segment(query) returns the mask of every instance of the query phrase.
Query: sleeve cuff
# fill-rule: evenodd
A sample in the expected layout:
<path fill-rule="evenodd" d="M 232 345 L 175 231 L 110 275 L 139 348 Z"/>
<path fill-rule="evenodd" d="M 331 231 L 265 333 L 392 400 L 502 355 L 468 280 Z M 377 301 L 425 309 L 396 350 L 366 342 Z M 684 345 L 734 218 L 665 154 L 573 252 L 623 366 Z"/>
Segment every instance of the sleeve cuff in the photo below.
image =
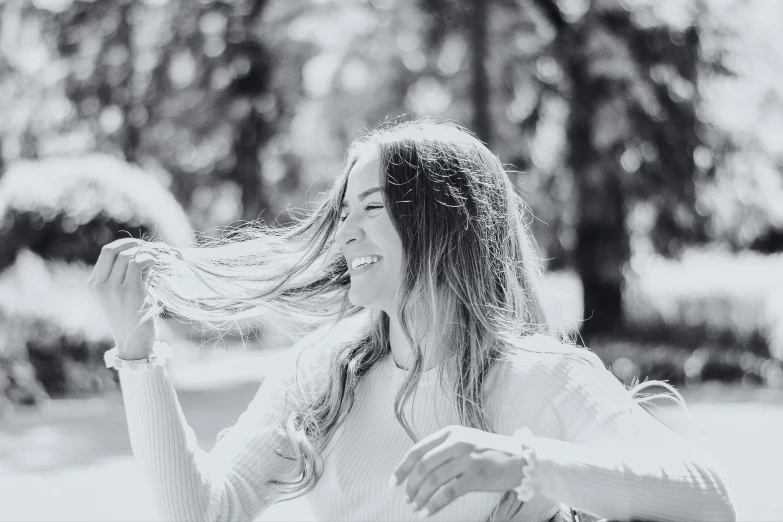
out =
<path fill-rule="evenodd" d="M 534 450 L 534 446 L 533 439 L 535 438 L 532 432 L 529 428 L 525 427 L 514 432 L 512 436 L 518 445 L 521 446 L 521 454 L 526 463 L 522 466 L 523 474 L 523 478 L 521 484 L 514 489 L 520 502 L 525 502 L 530 500 L 534 495 L 534 486 L 533 481 L 537 464 L 537 456 Z"/>
<path fill-rule="evenodd" d="M 166 363 L 173 355 L 173 350 L 169 345 L 160 341 L 154 342 L 152 354 L 148 358 L 137 360 L 126 360 L 119 357 L 118 350 L 116 346 L 104 353 L 104 362 L 107 368 L 114 368 L 118 370 L 125 369 L 136 371 L 144 370 L 145 371 L 153 371 L 156 366 L 164 367 Z"/>

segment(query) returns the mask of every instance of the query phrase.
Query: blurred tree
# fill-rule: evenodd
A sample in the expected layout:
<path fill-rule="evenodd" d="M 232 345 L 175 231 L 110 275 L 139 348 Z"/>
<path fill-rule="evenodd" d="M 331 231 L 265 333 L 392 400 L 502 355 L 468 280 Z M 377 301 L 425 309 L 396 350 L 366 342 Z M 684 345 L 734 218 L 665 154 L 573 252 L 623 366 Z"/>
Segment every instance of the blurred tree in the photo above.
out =
<path fill-rule="evenodd" d="M 236 181 L 242 191 L 243 218 L 248 220 L 255 219 L 268 208 L 268 202 L 262 183 L 262 165 L 260 161 L 261 146 L 267 143 L 276 131 L 274 124 L 281 115 L 279 102 L 270 90 L 272 79 L 272 58 L 252 31 L 258 26 L 261 13 L 266 2 L 255 0 L 243 9 L 234 8 L 228 15 L 228 32 L 226 39 L 225 62 L 230 64 L 235 71 L 226 93 L 232 105 L 245 105 L 242 110 L 238 111 L 233 139 L 233 146 L 237 164 L 228 177 Z"/>
<path fill-rule="evenodd" d="M 64 261 L 91 265 L 95 263 L 104 245 L 126 235 L 164 240 L 174 245 L 187 246 L 193 243 L 193 234 L 184 210 L 166 189 L 151 175 L 112 157 L 103 155 L 90 155 L 76 158 L 52 157 L 36 161 L 13 161 L 0 181 L 0 237 L 3 247 L 0 251 L 0 273 L 12 265 L 21 250 L 28 250 L 47 261 Z"/>
<path fill-rule="evenodd" d="M 63 61 L 65 94 L 76 111 L 71 125 L 86 124 L 95 138 L 95 149 L 121 155 L 129 162 L 156 163 L 173 176 L 171 189 L 188 208 L 199 188 L 198 203 L 223 207 L 219 225 L 237 218 L 251 220 L 270 214 L 261 160 L 269 140 L 285 122 L 284 109 L 279 90 L 274 91 L 273 58 L 268 51 L 260 28 L 266 1 L 209 1 L 194 3 L 181 0 L 152 4 L 138 0 L 109 0 L 102 2 L 76 0 L 62 3 L 52 12 L 40 8 L 36 13 L 54 36 L 58 58 Z M 219 224 L 199 221 L 203 214 L 194 213 L 196 225 Z"/>
<path fill-rule="evenodd" d="M 585 312 L 582 334 L 609 333 L 623 326 L 622 287 L 631 251 L 628 213 L 642 203 L 653 221 L 647 233 L 656 252 L 676 256 L 686 244 L 708 240 L 705 215 L 696 211 L 697 184 L 709 179 L 733 147 L 730 139 L 701 118 L 700 80 L 705 76 L 729 74 L 720 53 L 708 57 L 701 48 L 701 24 L 707 8 L 698 0 L 683 3 L 673 19 L 665 19 L 654 5 L 622 0 L 598 0 L 587 2 L 559 2 L 548 0 L 473 2 L 465 4 L 448 0 L 420 0 L 426 19 L 426 44 L 431 54 L 443 53 L 452 38 L 467 40 L 471 62 L 469 84 L 474 130 L 482 137 L 489 136 L 490 118 L 500 131 L 496 151 L 523 168 L 532 169 L 531 181 L 544 181 L 544 189 L 556 203 L 575 202 L 573 215 L 543 210 L 557 221 L 571 217 L 575 234 L 568 248 L 555 248 L 560 265 L 571 264 L 578 270 L 584 290 Z M 558 100 L 565 103 L 563 161 L 544 165 L 535 158 L 535 142 Z M 489 23 L 496 44 L 487 52 L 486 28 Z M 711 162 L 695 161 L 703 150 L 711 150 Z M 516 120 L 519 130 L 509 132 L 503 120 Z M 502 74 L 494 78 L 487 77 L 487 63 Z M 575 191 L 563 198 L 562 184 L 572 185 Z M 536 177 L 537 172 L 549 167 L 550 174 Z M 560 233 L 559 223 L 548 234 Z"/>
<path fill-rule="evenodd" d="M 471 103 L 473 110 L 473 128 L 479 138 L 491 147 L 492 141 L 491 119 L 489 110 L 491 95 L 487 71 L 488 61 L 488 28 L 489 6 L 487 0 L 471 0 L 467 13 L 467 32 L 469 36 L 470 48 L 470 64 L 472 80 L 471 97 Z"/>
<path fill-rule="evenodd" d="M 108 373 L 102 363 L 103 352 L 111 346 L 112 337 L 106 322 L 96 319 L 100 314 L 98 305 L 89 294 L 87 280 L 103 246 L 113 240 L 128 236 L 160 239 L 179 247 L 193 246 L 194 236 L 184 210 L 167 190 L 151 175 L 108 155 L 89 155 L 81 157 L 51 157 L 35 161 L 12 161 L 0 181 L 0 279 L 0 396 L 5 395 L 15 402 L 38 401 L 41 389 L 52 395 L 104 390 Z"/>
<path fill-rule="evenodd" d="M 99 150 L 121 153 L 127 161 L 138 161 L 141 127 L 143 123 L 135 112 L 137 95 L 134 83 L 137 58 L 133 41 L 133 16 L 143 7 L 143 3 L 133 0 L 121 0 L 101 2 L 90 2 L 77 0 L 47 17 L 48 12 L 42 10 L 40 14 L 55 31 L 58 56 L 69 64 L 64 81 L 65 94 L 75 107 L 77 119 L 88 122 L 95 137 Z"/>
<path fill-rule="evenodd" d="M 191 102 L 182 105 L 186 112 L 176 115 L 198 146 L 192 153 L 196 164 L 206 163 L 207 168 L 197 169 L 203 178 L 213 174 L 215 183 L 236 185 L 240 195 L 241 219 L 252 220 L 267 214 L 269 204 L 262 178 L 261 151 L 277 130 L 276 124 L 284 111 L 277 93 L 271 92 L 273 61 L 262 40 L 259 28 L 266 2 L 215 2 L 176 2 L 171 17 L 172 41 L 167 47 L 167 67 L 156 68 L 158 84 L 168 84 L 170 94 L 189 97 Z M 203 183 L 203 179 L 179 184 L 183 199 L 190 198 L 195 187 Z"/>
<path fill-rule="evenodd" d="M 702 74 L 729 74 L 719 57 L 709 60 L 701 51 L 699 17 L 704 7 L 693 1 L 680 26 L 656 18 L 653 8 L 633 10 L 623 1 L 606 0 L 591 2 L 581 16 L 566 16 L 553 1 L 534 0 L 556 31 L 550 52 L 563 72 L 563 90 L 571 103 L 567 128 L 568 153 L 566 162 L 576 181 L 578 213 L 574 261 L 584 288 L 585 321 L 581 332 L 586 336 L 610 333 L 623 326 L 622 293 L 624 273 L 631 254 L 627 215 L 637 202 L 644 202 L 655 216 L 649 233 L 657 252 L 675 256 L 686 243 L 707 240 L 704 218 L 696 212 L 696 184 L 714 174 L 715 163 L 701 169 L 694 158 L 698 148 L 710 148 L 716 132 L 699 119 L 699 84 Z"/>
<path fill-rule="evenodd" d="M 64 149 L 105 150 L 173 174 L 172 188 L 198 229 L 283 209 L 287 200 L 303 198 L 303 188 L 329 182 L 322 174 L 339 162 L 348 142 L 363 129 L 402 113 L 437 115 L 465 122 L 503 158 L 521 171 L 509 170 L 513 181 L 520 183 L 537 219 L 532 224 L 551 268 L 578 267 L 586 290 L 586 330 L 609 331 L 621 322 L 620 292 L 630 251 L 629 228 L 653 251 L 675 255 L 684 244 L 709 237 L 727 238 L 737 248 L 775 249 L 774 231 L 765 240 L 765 221 L 776 206 L 774 180 L 779 178 L 775 127 L 770 124 L 762 147 L 746 147 L 744 159 L 737 153 L 736 136 L 723 134 L 716 119 L 704 116 L 703 78 L 725 76 L 723 45 L 727 38 L 710 18 L 716 12 L 739 12 L 694 0 L 661 3 L 650 0 L 503 0 L 460 2 L 453 0 L 343 2 L 335 0 L 156 2 L 132 0 L 33 2 L 4 3 L 0 47 L 0 109 L 7 122 L 2 134 L 5 157 L 47 156 Z M 777 99 L 771 90 L 745 132 L 751 136 Z M 724 175 L 699 205 L 696 188 L 717 171 Z M 759 168 L 755 162 L 759 156 L 772 158 Z M 743 54 L 742 64 L 758 57 Z"/>
<path fill-rule="evenodd" d="M 447 40 L 457 35 L 468 42 L 469 68 L 470 73 L 469 92 L 471 115 L 471 129 L 476 136 L 491 147 L 492 143 L 492 121 L 490 110 L 492 94 L 487 70 L 489 49 L 488 44 L 489 18 L 491 3 L 484 0 L 471 0 L 466 3 L 448 0 L 420 0 L 420 6 L 427 16 L 429 22 L 426 26 L 427 48 L 431 51 L 442 50 Z"/>
<path fill-rule="evenodd" d="M 8 2 L 0 4 L 0 119 L 3 123 L 0 133 L 3 143 L 2 154 L 4 163 L 19 158 L 33 159 L 39 155 L 42 142 L 50 149 L 57 147 L 50 140 L 53 134 L 62 132 L 62 122 L 67 119 L 70 107 L 63 93 L 61 78 L 62 69 L 53 60 L 54 53 L 46 45 L 43 36 L 47 27 L 39 17 L 37 9 L 29 2 Z"/>

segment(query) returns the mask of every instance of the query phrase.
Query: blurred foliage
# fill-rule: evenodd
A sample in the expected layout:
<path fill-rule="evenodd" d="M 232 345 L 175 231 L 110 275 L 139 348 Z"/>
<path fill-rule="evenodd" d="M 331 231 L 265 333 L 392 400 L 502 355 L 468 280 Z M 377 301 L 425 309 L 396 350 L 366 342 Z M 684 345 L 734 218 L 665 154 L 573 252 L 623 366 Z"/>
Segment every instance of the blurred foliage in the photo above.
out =
<path fill-rule="evenodd" d="M 176 245 L 187 245 L 193 243 L 193 233 L 185 213 L 179 204 L 157 179 L 137 168 L 109 156 L 90 155 L 78 157 L 52 157 L 36 161 L 20 161 L 11 163 L 0 181 L 0 239 L 4 246 L 0 253 L 0 273 L 13 263 L 19 250 L 28 249 L 45 259 L 84 262 L 93 265 L 97 260 L 102 246 L 126 234 L 131 237 L 161 239 Z"/>
<path fill-rule="evenodd" d="M 3 5 L 3 59 L 10 76 L 6 82 L 12 90 L 27 83 L 38 88 L 22 95 L 23 105 L 9 108 L 18 124 L 3 136 L 7 157 L 10 144 L 11 157 L 32 158 L 54 152 L 100 150 L 171 174 L 171 190 L 190 212 L 195 225 L 201 229 L 238 219 L 253 219 L 268 212 L 260 150 L 267 144 L 285 118 L 283 95 L 288 86 L 272 84 L 273 57 L 257 36 L 265 2 L 148 2 L 133 0 L 52 2 L 22 1 Z M 11 42 L 15 35 L 34 41 L 38 63 L 27 63 Z M 57 109 L 46 115 L 33 115 L 35 105 L 44 101 Z M 296 180 L 284 175 L 277 181 L 295 187 Z"/>
<path fill-rule="evenodd" d="M 24 249 L 18 253 L 16 262 L 0 274 L 0 381 L 3 385 L 1 394 L 15 404 L 36 404 L 51 397 L 100 392 L 116 387 L 111 383 L 112 375 L 102 362 L 103 352 L 112 346 L 112 336 L 107 324 L 101 319 L 102 313 L 90 295 L 86 284 L 93 267 L 80 262 L 46 261 L 30 250 Z"/>
<path fill-rule="evenodd" d="M 693 386 L 710 381 L 725 383 L 737 383 L 746 387 L 767 386 L 779 388 L 783 386 L 783 366 L 779 360 L 761 356 L 735 349 L 713 346 L 703 346 L 695 350 L 636 339 L 621 339 L 616 338 L 597 338 L 591 347 L 611 369 L 614 375 L 627 385 L 648 380 L 664 380 L 676 386 Z"/>
<path fill-rule="evenodd" d="M 0 394 L 18 403 L 37 402 L 44 396 L 55 396 L 104 391 L 111 377 L 102 360 L 103 352 L 112 346 L 112 336 L 87 288 L 87 281 L 103 245 L 124 236 L 162 239 L 173 245 L 188 246 L 193 244 L 194 235 L 184 210 L 155 177 L 112 157 L 95 154 L 81 157 L 52 157 L 35 161 L 17 161 L 10 163 L 0 183 L 0 302 L 0 383 L 5 391 Z"/>
<path fill-rule="evenodd" d="M 783 229 L 783 214 L 774 203 L 783 193 L 780 175 L 781 54 L 777 42 L 778 3 L 748 3 L 741 0 L 658 2 L 650 0 L 454 2 L 450 0 L 374 1 L 290 0 L 285 2 L 141 0 L 22 0 L 0 4 L 0 115 L 6 123 L 0 134 L 3 161 L 98 149 L 171 174 L 172 191 L 187 210 L 195 228 L 203 230 L 260 214 L 271 220 L 290 204 L 298 205 L 327 184 L 349 141 L 361 130 L 402 113 L 442 116 L 471 124 L 480 108 L 473 94 L 483 56 L 489 130 L 482 131 L 503 160 L 523 172 L 513 175 L 539 218 L 532 225 L 554 269 L 571 265 L 580 219 L 578 181 L 587 170 L 569 150 L 569 145 L 597 150 L 603 171 L 621 179 L 630 213 L 638 200 L 650 204 L 657 251 L 676 251 L 706 217 L 708 237 L 739 247 L 775 248 L 774 231 Z M 593 122 L 590 140 L 572 137 L 579 121 Z M 486 50 L 476 50 L 475 22 L 485 22 Z M 573 77 L 575 65 L 583 68 L 586 78 Z"/>
<path fill-rule="evenodd" d="M 687 249 L 679 262 L 658 256 L 632 259 L 633 271 L 624 284 L 623 299 L 627 320 L 626 329 L 609 336 L 598 336 L 588 343 L 624 382 L 630 384 L 633 378 L 665 379 L 677 384 L 694 384 L 708 380 L 783 387 L 783 280 L 778 276 L 783 270 L 783 255 L 767 256 L 747 251 L 738 256 L 727 250 L 708 249 Z M 556 323 L 571 325 L 582 318 L 581 283 L 577 273 L 566 271 L 547 274 L 547 310 Z"/>
<path fill-rule="evenodd" d="M 693 349 L 706 345 L 723 346 L 783 360 L 783 280 L 779 277 L 783 270 L 783 255 L 766 256 L 747 252 L 737 255 L 724 251 L 708 250 L 687 251 L 678 262 L 657 256 L 632 261 L 635 267 L 625 286 L 624 298 L 628 322 L 634 336 Z"/>
<path fill-rule="evenodd" d="M 470 73 L 464 79 L 471 94 L 474 126 L 481 136 L 526 170 L 536 166 L 531 151 L 520 149 L 518 143 L 533 140 L 546 117 L 545 106 L 554 103 L 561 105 L 562 153 L 549 172 L 548 202 L 557 179 L 570 186 L 568 200 L 555 203 L 555 221 L 561 223 L 566 217 L 556 212 L 571 211 L 570 246 L 550 239 L 548 251 L 555 258 L 550 267 L 575 266 L 584 286 L 585 311 L 590 320 L 583 323 L 583 334 L 611 333 L 622 321 L 621 287 L 623 280 L 622 268 L 631 259 L 626 214 L 638 201 L 644 201 L 655 212 L 650 233 L 657 251 L 673 255 L 686 244 L 707 239 L 702 218 L 695 210 L 696 182 L 708 178 L 727 149 L 709 146 L 729 141 L 720 131 L 698 118 L 700 81 L 706 74 L 728 74 L 722 55 L 708 56 L 701 51 L 704 9 L 698 2 L 688 2 L 676 23 L 659 15 L 657 10 L 620 1 L 560 4 L 545 0 L 518 3 L 488 2 L 467 3 L 438 0 L 421 0 L 428 17 L 427 45 L 435 55 L 456 37 L 469 49 Z M 695 149 L 713 150 L 718 159 L 702 170 L 694 161 Z M 488 31 L 498 44 L 490 53 L 476 45 Z M 500 126 L 497 141 L 488 121 L 510 122 L 513 132 Z M 489 55 L 494 59 L 493 75 L 484 66 Z M 477 29 L 480 19 L 489 27 Z M 502 45 L 515 40 L 518 46 Z"/>
<path fill-rule="evenodd" d="M 466 123 L 507 163 L 511 177 L 537 217 L 530 222 L 550 269 L 576 270 L 580 280 L 579 312 L 593 319 L 581 324 L 584 334 L 635 335 L 649 346 L 666 343 L 672 350 L 719 346 L 752 352 L 754 357 L 782 356 L 778 313 L 782 306 L 762 287 L 775 279 L 775 262 L 726 254 L 677 264 L 660 256 L 677 258 L 695 244 L 714 243 L 735 254 L 751 248 L 764 253 L 783 252 L 783 146 L 779 139 L 783 110 L 783 53 L 779 50 L 782 3 L 735 0 L 490 0 L 362 0 L 265 0 L 19 0 L 0 3 L 0 224 L 0 277 L 14 272 L 14 258 L 25 251 L 46 261 L 93 262 L 101 245 L 126 231 L 136 237 L 184 238 L 188 225 L 209 234 L 237 219 L 287 222 L 286 208 L 313 200 L 339 170 L 346 146 L 361 131 L 396 116 L 438 116 Z M 175 210 L 172 199 L 139 176 L 147 171 L 172 192 L 187 214 Z M 65 155 L 103 153 L 79 165 Z"/>
<path fill-rule="evenodd" d="M 729 109 L 715 100 L 717 86 L 743 84 L 747 67 L 737 67 L 737 62 L 748 58 L 766 71 L 765 64 L 736 42 L 748 29 L 733 23 L 734 2 L 711 6 L 697 1 L 679 2 L 677 7 L 644 1 L 558 2 L 456 2 L 445 0 L 422 0 L 416 5 L 391 1 L 356 4 L 324 2 L 294 20 L 288 31 L 300 41 L 315 43 L 322 51 L 303 65 L 306 102 L 301 103 L 291 134 L 319 144 L 313 137 L 340 138 L 343 148 L 359 129 L 400 113 L 436 115 L 470 123 L 501 157 L 523 172 L 511 173 L 538 218 L 531 223 L 551 268 L 577 267 L 582 277 L 590 320 L 584 324 L 602 333 L 622 326 L 621 285 L 633 248 L 629 235 L 643 233 L 648 237 L 649 254 L 678 255 L 686 245 L 718 240 L 740 249 L 736 236 L 743 227 L 760 235 L 777 211 L 771 199 L 783 196 L 779 173 L 762 172 L 769 193 L 750 191 L 756 209 L 747 206 L 725 187 L 739 158 L 777 163 L 775 156 L 744 146 L 758 138 L 740 135 L 724 117 Z M 757 218 L 750 224 L 724 203 L 728 198 Z M 476 34 L 487 34 L 486 50 L 478 48 Z M 298 116 L 317 129 L 298 130 Z M 473 27 L 483 19 L 486 31 Z M 757 179 L 758 172 L 746 172 L 749 179 Z M 486 11 L 477 15 L 478 4 Z"/>

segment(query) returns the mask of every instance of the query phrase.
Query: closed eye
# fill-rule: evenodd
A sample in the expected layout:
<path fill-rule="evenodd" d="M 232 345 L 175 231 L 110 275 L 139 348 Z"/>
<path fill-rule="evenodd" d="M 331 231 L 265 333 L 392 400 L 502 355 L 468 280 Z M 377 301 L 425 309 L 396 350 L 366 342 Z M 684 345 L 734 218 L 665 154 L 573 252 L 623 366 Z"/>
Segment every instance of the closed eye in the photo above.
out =
<path fill-rule="evenodd" d="M 363 209 L 367 212 L 372 211 L 370 210 L 375 210 L 384 208 L 383 205 L 375 204 L 369 204 Z M 349 214 L 347 214 L 339 216 L 338 221 L 340 223 L 344 222 L 347 218 Z"/>

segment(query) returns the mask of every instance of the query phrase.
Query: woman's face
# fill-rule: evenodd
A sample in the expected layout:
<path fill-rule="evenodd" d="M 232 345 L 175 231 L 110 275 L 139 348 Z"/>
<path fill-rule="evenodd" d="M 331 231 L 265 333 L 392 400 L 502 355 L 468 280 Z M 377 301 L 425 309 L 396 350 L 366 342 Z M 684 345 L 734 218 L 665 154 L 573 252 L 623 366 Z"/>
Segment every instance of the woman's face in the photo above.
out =
<path fill-rule="evenodd" d="M 391 315 L 395 305 L 395 294 L 400 278 L 402 262 L 402 245 L 401 240 L 391 221 L 384 203 L 380 187 L 381 165 L 378 154 L 363 154 L 349 172 L 336 239 L 347 262 L 351 283 L 348 298 L 353 305 L 380 309 Z M 369 264 L 360 265 L 369 260 Z M 355 265 L 358 259 L 360 266 Z"/>

